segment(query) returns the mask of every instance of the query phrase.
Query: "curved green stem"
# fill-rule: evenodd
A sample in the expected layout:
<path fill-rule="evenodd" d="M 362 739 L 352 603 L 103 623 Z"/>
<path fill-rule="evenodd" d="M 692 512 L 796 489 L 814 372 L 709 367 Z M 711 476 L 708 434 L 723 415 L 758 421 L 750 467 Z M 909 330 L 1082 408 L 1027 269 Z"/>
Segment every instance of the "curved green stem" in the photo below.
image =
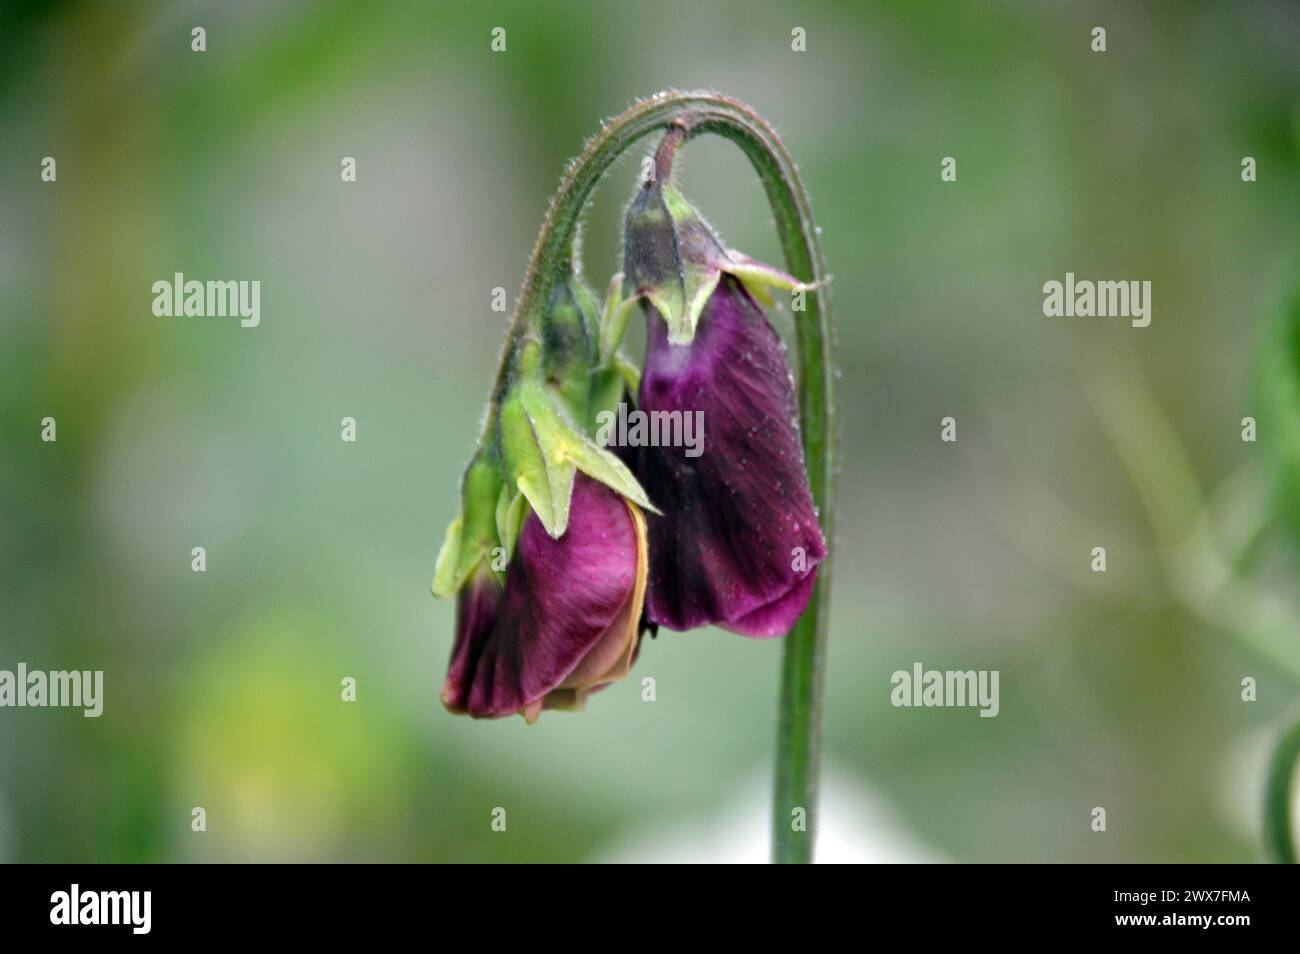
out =
<path fill-rule="evenodd" d="M 763 185 L 778 229 L 786 271 L 815 288 L 804 295 L 805 310 L 794 312 L 802 437 L 810 485 L 828 547 L 834 547 L 833 493 L 835 452 L 833 328 L 827 276 L 808 197 L 788 152 L 772 127 L 745 104 L 712 91 L 662 93 L 638 103 L 608 122 L 569 166 L 551 203 L 532 255 L 503 356 L 497 392 L 508 379 L 515 340 L 542 314 L 555 281 L 571 272 L 573 247 L 582 211 L 599 179 L 621 153 L 643 136 L 660 129 L 679 128 L 681 142 L 704 133 L 715 133 L 734 141 L 751 161 Z M 785 638 L 777 742 L 772 856 L 776 862 L 809 862 L 813 856 L 825 649 L 828 625 L 831 558 L 821 563 L 810 606 Z"/>
<path fill-rule="evenodd" d="M 1300 755 L 1300 720 L 1297 720 L 1280 738 L 1271 757 L 1266 785 L 1265 824 L 1265 837 L 1266 845 L 1273 860 L 1280 863 L 1293 864 L 1297 862 L 1297 854 L 1291 818 L 1292 785 Z"/>

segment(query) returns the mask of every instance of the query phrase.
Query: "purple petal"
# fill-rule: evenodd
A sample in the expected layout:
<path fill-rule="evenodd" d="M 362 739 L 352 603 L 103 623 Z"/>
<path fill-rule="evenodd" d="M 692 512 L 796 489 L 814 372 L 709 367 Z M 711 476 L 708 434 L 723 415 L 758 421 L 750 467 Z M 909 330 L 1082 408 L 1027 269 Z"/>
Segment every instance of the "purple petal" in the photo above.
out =
<path fill-rule="evenodd" d="M 747 635 L 765 637 L 785 634 L 809 602 L 816 566 L 827 553 L 806 477 L 798 427 L 794 384 L 783 345 L 758 306 L 735 278 L 725 275 L 702 313 L 694 342 L 688 345 L 670 345 L 665 321 L 650 307 L 646 364 L 641 379 L 640 408 L 645 411 L 703 412 L 703 445 L 698 457 L 687 456 L 688 447 L 641 447 L 638 477 L 663 516 L 649 515 L 650 569 L 646 606 L 649 620 L 678 631 L 713 623 Z"/>
<path fill-rule="evenodd" d="M 481 566 L 457 594 L 455 638 L 447 675 L 441 694 L 442 702 L 450 711 L 462 713 L 466 711 L 469 675 L 473 662 L 483 643 L 496 625 L 501 588 L 485 566 Z"/>
<path fill-rule="evenodd" d="M 760 638 L 767 638 L 781 636 L 788 632 L 807 606 L 816 577 L 815 566 L 781 596 L 737 619 L 719 622 L 719 626 L 739 634 Z"/>
<path fill-rule="evenodd" d="M 478 718 L 522 713 L 531 721 L 544 706 L 580 706 L 588 691 L 625 674 L 635 651 L 643 591 L 644 541 L 638 530 L 639 513 L 609 488 L 579 474 L 574 485 L 568 528 L 560 540 L 551 539 L 534 513 L 525 521 L 491 627 L 474 630 L 463 651 L 463 662 L 458 666 L 456 653 L 443 695 L 450 708 L 460 708 Z M 548 705 L 547 696 L 555 690 L 558 694 Z"/>

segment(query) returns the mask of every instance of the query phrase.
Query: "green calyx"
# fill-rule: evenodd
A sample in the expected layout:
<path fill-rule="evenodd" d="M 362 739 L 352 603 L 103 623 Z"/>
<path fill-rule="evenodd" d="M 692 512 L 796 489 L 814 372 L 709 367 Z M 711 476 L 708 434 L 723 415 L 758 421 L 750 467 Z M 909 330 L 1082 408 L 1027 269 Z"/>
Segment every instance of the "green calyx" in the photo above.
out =
<path fill-rule="evenodd" d="M 624 267 L 631 297 L 645 300 L 658 311 L 667 324 L 671 344 L 689 344 L 693 339 L 701 314 L 724 272 L 736 276 L 753 296 L 765 304 L 772 305 L 771 287 L 789 291 L 807 291 L 815 287 L 737 252 L 726 249 L 714 230 L 672 183 L 648 179 L 630 204 L 625 219 Z"/>
<path fill-rule="evenodd" d="M 575 278 L 555 285 L 546 311 L 541 320 L 541 363 L 546 385 L 575 419 L 586 420 L 590 399 L 590 380 L 592 367 L 597 362 L 599 343 L 599 318 L 593 297 L 584 284 Z"/>
<path fill-rule="evenodd" d="M 578 471 L 590 476 L 646 509 L 655 510 L 637 480 L 619 459 L 592 440 L 600 411 L 613 409 L 636 384 L 636 369 L 617 351 L 634 301 L 623 301 L 617 276 L 603 309 L 598 309 L 590 291 L 575 277 L 554 283 L 545 312 L 511 337 L 507 359 L 509 372 L 494 394 L 484 435 L 461 480 L 461 511 L 450 524 L 437 561 L 432 589 L 438 597 L 452 598 L 480 567 L 500 575 L 511 557 L 528 513 L 535 512 L 550 536 L 560 538 L 567 528 L 571 491 Z"/>
<path fill-rule="evenodd" d="M 723 267 L 728 263 L 727 253 L 711 228 L 671 184 L 650 179 L 645 183 L 628 208 L 625 221 L 624 269 L 630 291 L 655 307 L 667 323 L 672 343 L 690 343 L 705 303 L 716 287 Z"/>
<path fill-rule="evenodd" d="M 591 294 L 575 275 L 554 284 L 547 310 L 540 320 L 540 334 L 525 334 L 517 340 L 510 381 L 495 413 L 495 438 L 509 499 L 500 506 L 501 513 L 520 514 L 522 505 L 513 497 L 521 494 L 551 536 L 559 539 L 567 527 L 573 482 L 579 470 L 645 508 L 654 510 L 636 478 L 618 458 L 597 444 L 590 435 L 599 412 L 618 403 L 625 384 L 616 359 L 622 331 L 616 327 L 619 317 L 609 302 L 617 298 L 617 281 L 604 311 L 598 314 Z M 503 535 L 512 544 L 517 534 L 508 532 L 513 521 L 503 520 Z"/>
<path fill-rule="evenodd" d="M 620 460 L 589 437 L 557 396 L 536 374 L 525 374 L 516 381 L 501 406 L 497 418 L 497 437 L 506 481 L 523 495 L 550 535 L 558 539 L 567 529 L 571 491 L 578 470 L 602 483 L 646 509 L 654 509 L 637 480 Z"/>
<path fill-rule="evenodd" d="M 496 514 L 498 500 L 504 486 L 498 462 L 481 447 L 469 463 L 461 481 L 461 511 L 448 527 L 436 564 L 432 588 L 434 594 L 442 598 L 452 598 L 476 570 L 484 566 L 498 572 L 504 568 L 504 561 L 499 559 L 502 542 Z"/>

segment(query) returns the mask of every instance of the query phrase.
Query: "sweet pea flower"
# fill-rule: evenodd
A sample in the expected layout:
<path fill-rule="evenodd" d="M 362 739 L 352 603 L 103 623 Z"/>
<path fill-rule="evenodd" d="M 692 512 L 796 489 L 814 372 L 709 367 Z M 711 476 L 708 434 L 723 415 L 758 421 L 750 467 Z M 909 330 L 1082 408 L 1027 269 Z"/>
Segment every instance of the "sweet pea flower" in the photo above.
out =
<path fill-rule="evenodd" d="M 647 414 L 703 412 L 704 447 L 642 446 L 635 455 L 635 475 L 663 515 L 649 517 L 650 568 L 646 615 L 652 623 L 680 631 L 711 624 L 757 638 L 785 635 L 806 607 L 826 548 L 809 487 L 800 440 L 795 386 L 782 343 L 760 306 L 770 287 L 805 290 L 794 278 L 728 249 L 672 184 L 648 180 L 628 210 L 625 246 L 625 273 L 630 295 L 643 301 L 648 321 L 646 358 L 639 385 L 639 409 Z"/>

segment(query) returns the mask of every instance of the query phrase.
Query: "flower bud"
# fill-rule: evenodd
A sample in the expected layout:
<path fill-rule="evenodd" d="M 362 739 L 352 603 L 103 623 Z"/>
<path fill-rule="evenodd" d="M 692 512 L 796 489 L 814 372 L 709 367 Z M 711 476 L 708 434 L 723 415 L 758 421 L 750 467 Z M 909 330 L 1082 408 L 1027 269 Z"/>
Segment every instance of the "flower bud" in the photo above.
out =
<path fill-rule="evenodd" d="M 532 723 L 543 709 L 582 709 L 589 694 L 626 675 L 638 651 L 647 566 L 645 523 L 638 508 L 596 481 L 580 475 L 573 488 L 571 525 L 561 539 L 550 537 L 535 514 L 526 519 L 502 588 L 492 577 L 475 574 L 458 601 L 456 636 L 441 699 L 449 710 L 485 719 L 519 713 Z"/>

